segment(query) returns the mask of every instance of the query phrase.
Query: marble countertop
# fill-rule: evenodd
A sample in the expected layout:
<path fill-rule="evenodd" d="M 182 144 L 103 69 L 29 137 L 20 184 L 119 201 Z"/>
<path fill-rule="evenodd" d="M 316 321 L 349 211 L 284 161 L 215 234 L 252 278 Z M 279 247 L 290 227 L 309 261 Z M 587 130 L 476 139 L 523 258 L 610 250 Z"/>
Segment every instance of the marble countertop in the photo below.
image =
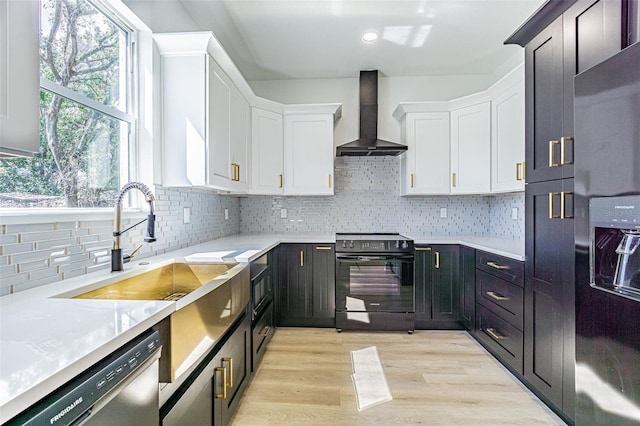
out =
<path fill-rule="evenodd" d="M 208 242 L 140 261 L 125 264 L 125 271 L 116 273 L 105 270 L 36 288 L 0 298 L 0 424 L 5 422 L 166 317 L 180 307 L 179 302 L 167 301 L 137 301 L 72 299 L 59 296 L 62 294 L 79 294 L 80 289 L 102 286 L 156 267 L 173 259 L 191 256 L 202 256 L 247 264 L 281 243 L 335 243 L 335 234 L 283 235 L 247 235 L 241 234 Z M 470 237 L 446 237 L 410 236 L 419 244 L 461 244 L 522 260 L 524 251 L 523 245 L 516 241 Z"/>

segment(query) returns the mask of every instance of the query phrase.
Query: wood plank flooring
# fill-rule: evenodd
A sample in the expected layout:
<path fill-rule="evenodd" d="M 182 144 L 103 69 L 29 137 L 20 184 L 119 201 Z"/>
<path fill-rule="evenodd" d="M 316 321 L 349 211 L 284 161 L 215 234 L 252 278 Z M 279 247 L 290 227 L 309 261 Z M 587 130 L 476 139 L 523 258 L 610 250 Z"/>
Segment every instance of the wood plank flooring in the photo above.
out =
<path fill-rule="evenodd" d="M 362 332 L 346 331 L 338 334 L 335 329 L 297 328 L 278 328 L 267 349 L 261 365 L 244 395 L 232 425 L 411 425 L 565 425 L 562 421 L 532 394 L 464 331 L 417 331 L 412 335 L 404 333 Z M 352 381 L 351 351 L 376 345 L 393 400 L 358 412 L 354 388 Z"/>

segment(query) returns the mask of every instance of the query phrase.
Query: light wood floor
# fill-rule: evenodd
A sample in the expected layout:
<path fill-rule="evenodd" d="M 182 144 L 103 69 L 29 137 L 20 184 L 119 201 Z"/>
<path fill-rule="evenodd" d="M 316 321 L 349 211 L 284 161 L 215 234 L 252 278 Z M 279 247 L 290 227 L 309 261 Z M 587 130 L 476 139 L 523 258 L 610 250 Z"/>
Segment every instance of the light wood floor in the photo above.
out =
<path fill-rule="evenodd" d="M 435 425 L 562 425 L 565 424 L 545 406 L 465 332 L 449 331 L 417 331 L 412 335 L 399 332 L 388 333 L 338 332 L 332 329 L 296 328 L 278 328 L 268 347 L 261 365 L 244 395 L 232 425 L 405 425 L 412 424 Z M 393 400 L 358 412 L 354 388 L 351 378 L 352 371 L 350 351 L 362 349 L 376 345 Z"/>

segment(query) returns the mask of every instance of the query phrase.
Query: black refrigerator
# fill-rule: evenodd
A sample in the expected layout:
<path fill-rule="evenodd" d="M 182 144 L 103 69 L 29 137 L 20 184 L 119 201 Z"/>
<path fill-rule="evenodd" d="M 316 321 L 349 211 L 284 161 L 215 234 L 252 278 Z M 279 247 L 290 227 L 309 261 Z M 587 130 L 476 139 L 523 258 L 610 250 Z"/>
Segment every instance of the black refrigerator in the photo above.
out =
<path fill-rule="evenodd" d="M 604 62 L 576 76 L 574 113 L 575 127 L 575 187 L 576 321 L 576 425 L 640 425 L 640 43 L 635 43 Z"/>

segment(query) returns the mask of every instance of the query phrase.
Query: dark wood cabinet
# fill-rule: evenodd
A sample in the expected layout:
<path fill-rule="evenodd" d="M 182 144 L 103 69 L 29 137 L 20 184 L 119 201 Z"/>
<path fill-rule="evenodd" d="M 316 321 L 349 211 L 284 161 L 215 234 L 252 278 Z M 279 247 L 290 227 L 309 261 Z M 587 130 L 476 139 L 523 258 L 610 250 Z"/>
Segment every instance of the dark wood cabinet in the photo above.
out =
<path fill-rule="evenodd" d="M 281 244 L 279 250 L 278 273 L 278 309 L 279 313 L 278 326 L 288 326 L 335 327 L 335 244 Z"/>
<path fill-rule="evenodd" d="M 460 290 L 459 279 L 460 271 L 459 246 L 455 245 L 416 246 L 415 265 L 415 288 L 416 302 L 415 307 L 416 311 L 415 324 L 417 329 L 460 329 L 459 317 L 460 309 Z"/>
<path fill-rule="evenodd" d="M 475 306 L 476 302 L 475 289 L 475 260 L 476 250 L 465 246 L 460 246 L 460 274 L 459 278 L 460 284 L 460 311 L 459 320 L 465 329 L 473 332 L 475 329 Z"/>
<path fill-rule="evenodd" d="M 519 376 L 523 375 L 524 342 L 524 267 L 523 262 L 478 250 L 476 254 L 475 288 L 476 292 L 476 332 L 474 336 L 493 354 Z"/>
<path fill-rule="evenodd" d="M 574 165 L 573 146 L 581 142 L 573 138 L 573 100 L 575 75 L 609 58 L 626 46 L 625 0 L 550 0 L 506 42 L 525 46 L 526 159 L 525 220 L 526 258 L 524 298 L 524 377 L 531 387 L 559 413 L 571 421 L 574 417 L 575 328 L 574 283 L 574 235 L 572 213 Z"/>
<path fill-rule="evenodd" d="M 162 425 L 184 425 L 188 424 L 207 425 L 228 425 L 237 408 L 242 395 L 249 383 L 251 366 L 250 315 L 245 314 L 229 331 L 222 341 L 222 345 L 217 345 L 174 396 L 161 408 Z"/>
<path fill-rule="evenodd" d="M 574 347 L 574 274 L 573 179 L 563 179 L 527 185 L 525 194 L 526 226 L 525 305 L 525 351 L 524 376 L 533 386 L 569 417 L 573 417 L 573 389 L 574 367 L 573 363 Z"/>

